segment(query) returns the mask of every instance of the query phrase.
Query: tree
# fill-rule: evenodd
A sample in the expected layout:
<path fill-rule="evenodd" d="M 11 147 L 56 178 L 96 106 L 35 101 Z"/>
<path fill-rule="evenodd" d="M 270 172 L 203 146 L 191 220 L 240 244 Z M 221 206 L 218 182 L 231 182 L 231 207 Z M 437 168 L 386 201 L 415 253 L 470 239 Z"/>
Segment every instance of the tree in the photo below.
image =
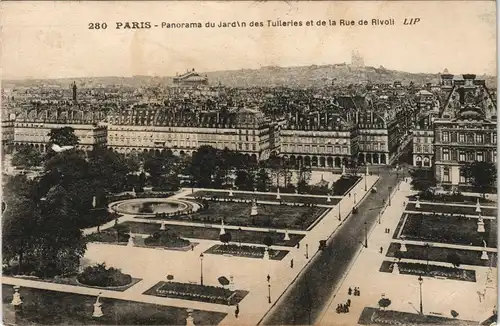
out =
<path fill-rule="evenodd" d="M 188 169 L 189 173 L 193 176 L 193 180 L 197 187 L 208 188 L 212 186 L 212 178 L 215 173 L 216 169 L 216 160 L 217 150 L 210 146 L 201 146 L 193 155 Z"/>
<path fill-rule="evenodd" d="M 309 167 L 303 165 L 299 166 L 298 173 L 297 190 L 299 193 L 303 193 L 307 192 L 308 188 L 308 184 L 310 180 L 311 176 L 311 171 L 310 167 Z"/>
<path fill-rule="evenodd" d="M 79 142 L 79 138 L 75 134 L 75 130 L 71 127 L 64 127 L 60 128 L 55 128 L 50 131 L 48 135 L 49 137 L 49 145 L 56 144 L 60 146 L 76 146 Z"/>
<path fill-rule="evenodd" d="M 461 262 L 461 258 L 456 252 L 452 252 L 447 255 L 447 260 L 451 265 L 452 263 L 453 267 L 457 268 L 460 266 Z"/>
<path fill-rule="evenodd" d="M 383 309 L 387 308 L 391 304 L 391 300 L 387 298 L 381 298 L 378 302 L 379 307 Z"/>
<path fill-rule="evenodd" d="M 257 175 L 256 182 L 256 187 L 258 191 L 260 191 L 264 192 L 269 190 L 270 182 L 271 182 L 268 174 L 266 170 L 267 169 L 261 168 L 258 173 Z"/>
<path fill-rule="evenodd" d="M 493 187 L 496 181 L 497 171 L 495 165 L 491 163 L 482 161 L 475 161 L 471 163 L 468 163 L 465 167 L 465 174 L 467 178 L 470 178 L 472 183 L 484 196 L 487 191 Z"/>
<path fill-rule="evenodd" d="M 413 188 L 418 191 L 425 192 L 432 192 L 432 188 L 436 186 L 437 182 L 433 173 L 432 170 L 426 170 L 421 168 L 419 169 L 415 169 L 412 171 L 410 173 L 412 179 L 411 184 Z"/>
<path fill-rule="evenodd" d="M 228 232 L 226 232 L 222 234 L 219 237 L 220 241 L 225 245 L 227 245 L 232 239 L 232 237 L 230 233 Z"/>
<path fill-rule="evenodd" d="M 263 244 L 264 244 L 268 247 L 272 246 L 274 242 L 272 238 L 269 236 L 265 236 L 263 239 Z"/>
<path fill-rule="evenodd" d="M 32 167 L 41 165 L 42 161 L 42 156 L 40 152 L 34 148 L 27 146 L 21 146 L 18 151 L 15 152 L 12 159 L 12 164 L 15 166 L 23 166 L 27 168 L 31 168 Z"/>
<path fill-rule="evenodd" d="M 237 189 L 250 191 L 254 189 L 254 181 L 253 174 L 252 174 L 245 170 L 238 170 L 236 174 L 235 185 L 239 188 Z"/>
<path fill-rule="evenodd" d="M 403 253 L 399 250 L 398 250 L 394 252 L 394 257 L 398 259 L 399 262 L 403 257 Z"/>

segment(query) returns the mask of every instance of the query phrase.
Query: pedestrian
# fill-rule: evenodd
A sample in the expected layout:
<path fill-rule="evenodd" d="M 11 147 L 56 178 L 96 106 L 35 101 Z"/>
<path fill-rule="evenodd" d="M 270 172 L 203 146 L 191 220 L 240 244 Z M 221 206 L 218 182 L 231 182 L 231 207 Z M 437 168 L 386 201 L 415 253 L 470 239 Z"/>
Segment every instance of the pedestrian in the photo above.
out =
<path fill-rule="evenodd" d="M 341 309 L 340 308 L 340 304 L 338 304 L 336 310 L 337 314 L 339 314 Z"/>
<path fill-rule="evenodd" d="M 347 303 L 347 304 L 349 308 L 351 304 L 351 300 L 349 299 L 348 298 Z"/>
<path fill-rule="evenodd" d="M 292 258 L 290 262 L 290 267 L 293 268 L 294 264 L 294 262 Z"/>
<path fill-rule="evenodd" d="M 349 199 L 351 197 L 351 193 L 349 193 Z"/>
<path fill-rule="evenodd" d="M 383 247 L 380 247 L 379 252 L 382 253 L 383 251 Z"/>
<path fill-rule="evenodd" d="M 360 296 L 360 291 L 358 287 L 357 292 L 357 296 Z"/>
<path fill-rule="evenodd" d="M 235 311 L 235 317 L 238 318 L 239 312 L 239 305 L 237 304 Z"/>
<path fill-rule="evenodd" d="M 352 294 L 352 290 L 350 286 L 348 289 L 348 295 L 351 295 Z"/>
<path fill-rule="evenodd" d="M 348 313 L 349 311 L 349 306 L 345 305 L 345 313 Z"/>
<path fill-rule="evenodd" d="M 194 245 L 192 243 L 191 246 L 192 251 L 194 251 Z"/>
<path fill-rule="evenodd" d="M 390 228 L 386 229 L 389 231 L 386 233 L 390 233 Z"/>
<path fill-rule="evenodd" d="M 300 243 L 297 243 L 297 249 L 301 248 L 300 247 Z"/>

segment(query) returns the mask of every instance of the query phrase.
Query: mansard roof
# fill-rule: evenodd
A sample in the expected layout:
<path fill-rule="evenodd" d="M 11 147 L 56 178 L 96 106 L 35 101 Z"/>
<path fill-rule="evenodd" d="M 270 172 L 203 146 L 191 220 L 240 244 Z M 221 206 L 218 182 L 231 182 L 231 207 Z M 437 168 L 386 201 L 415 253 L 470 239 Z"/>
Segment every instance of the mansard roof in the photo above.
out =
<path fill-rule="evenodd" d="M 486 86 L 482 83 L 475 81 L 474 85 L 455 85 L 450 92 L 439 118 L 456 119 L 492 120 L 496 119 L 497 113 L 496 104 Z"/>

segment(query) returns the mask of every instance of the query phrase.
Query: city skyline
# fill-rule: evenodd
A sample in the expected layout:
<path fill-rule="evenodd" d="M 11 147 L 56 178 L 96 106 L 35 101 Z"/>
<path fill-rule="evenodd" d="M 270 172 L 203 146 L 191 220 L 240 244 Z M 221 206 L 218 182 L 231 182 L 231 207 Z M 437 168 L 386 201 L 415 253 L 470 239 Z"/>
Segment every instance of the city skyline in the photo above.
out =
<path fill-rule="evenodd" d="M 140 75 L 168 77 L 195 67 L 198 72 L 209 72 L 259 68 L 266 66 L 285 67 L 350 63 L 352 51 L 358 51 L 363 57 L 366 65 L 413 73 L 438 73 L 447 68 L 452 74 L 470 73 L 496 75 L 496 44 L 495 7 L 493 2 L 451 2 L 360 3 L 281 3 L 233 3 L 230 7 L 223 3 L 163 3 L 155 2 L 147 3 L 148 13 L 143 3 L 128 3 L 115 11 L 110 10 L 110 3 L 30 3 L 29 7 L 16 3 L 3 3 L 2 30 L 2 79 L 38 79 L 104 77 L 126 77 Z M 116 22 L 132 21 L 173 22 L 218 21 L 225 16 L 227 21 L 323 20 L 393 18 L 396 22 L 396 26 L 312 27 L 255 28 L 177 29 L 115 30 Z M 109 27 L 104 31 L 87 30 L 87 24 L 92 21 L 106 21 Z M 402 19 L 420 16 L 422 21 L 413 26 L 403 26 Z M 195 4 L 198 10 L 185 10 Z"/>

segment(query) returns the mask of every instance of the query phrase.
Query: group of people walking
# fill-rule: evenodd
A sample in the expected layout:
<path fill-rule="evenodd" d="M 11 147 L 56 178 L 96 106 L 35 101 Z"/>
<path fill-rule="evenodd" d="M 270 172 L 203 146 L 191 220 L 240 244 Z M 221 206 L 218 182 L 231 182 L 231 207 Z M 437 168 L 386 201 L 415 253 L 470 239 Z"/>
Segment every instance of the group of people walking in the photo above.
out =
<path fill-rule="evenodd" d="M 348 313 L 351 305 L 351 299 L 347 299 L 346 303 L 344 304 L 338 304 L 336 310 L 336 311 L 338 314 L 343 313 Z M 360 296 L 360 292 L 359 287 L 354 287 L 354 289 L 353 290 L 350 286 L 348 289 L 348 294 L 349 296 L 353 295 L 356 296 Z"/>
<path fill-rule="evenodd" d="M 347 313 L 349 312 L 349 308 L 352 300 L 348 299 L 345 304 L 338 304 L 336 310 L 336 311 L 338 314 L 343 313 Z"/>

